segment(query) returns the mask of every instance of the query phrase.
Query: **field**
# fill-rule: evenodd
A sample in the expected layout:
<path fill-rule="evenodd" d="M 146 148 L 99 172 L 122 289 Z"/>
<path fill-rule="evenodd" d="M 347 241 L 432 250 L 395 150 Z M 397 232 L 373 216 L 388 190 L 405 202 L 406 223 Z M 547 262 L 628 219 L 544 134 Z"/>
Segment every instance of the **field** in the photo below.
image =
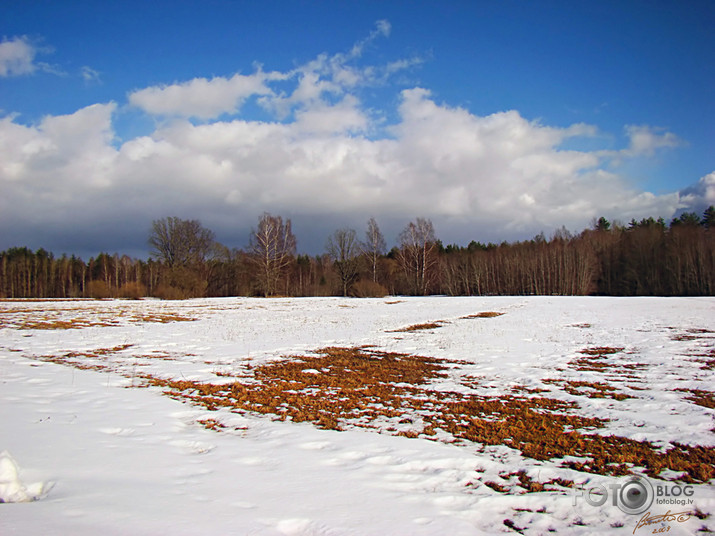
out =
<path fill-rule="evenodd" d="M 9 471 L 0 467 L 0 534 L 146 535 L 241 534 L 261 535 L 594 534 L 691 534 L 715 529 L 715 392 L 715 298 L 492 297 L 488 298 L 392 297 L 383 299 L 304 298 L 105 301 L 0 301 L 0 451 L 7 450 L 19 467 L 27 503 L 10 496 Z M 608 491 L 634 474 L 679 495 L 676 502 L 651 504 L 651 525 L 608 501 L 600 507 L 588 504 L 581 492 L 602 484 Z"/>

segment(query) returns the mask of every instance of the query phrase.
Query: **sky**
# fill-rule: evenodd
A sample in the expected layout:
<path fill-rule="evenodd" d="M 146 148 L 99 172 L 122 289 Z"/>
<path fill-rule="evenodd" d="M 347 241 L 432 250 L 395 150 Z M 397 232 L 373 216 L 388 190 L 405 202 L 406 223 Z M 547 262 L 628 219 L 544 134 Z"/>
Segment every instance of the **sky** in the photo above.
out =
<path fill-rule="evenodd" d="M 685 211 L 701 212 L 715 201 L 715 31 L 715 4 L 711 1 L 389 1 L 134 1 L 112 2 L 29 0 L 0 4 L 0 250 L 20 246 L 88 257 L 101 251 L 147 258 L 151 221 L 170 216 L 198 220 L 229 248 L 245 248 L 260 216 L 265 212 L 291 219 L 300 253 L 323 254 L 327 237 L 338 228 L 354 228 L 362 237 L 368 218 L 375 217 L 390 248 L 403 228 L 418 217 L 430 219 L 443 244 L 524 240 L 562 228 L 579 233 L 600 216 L 623 222 L 653 216 L 669 219 Z"/>

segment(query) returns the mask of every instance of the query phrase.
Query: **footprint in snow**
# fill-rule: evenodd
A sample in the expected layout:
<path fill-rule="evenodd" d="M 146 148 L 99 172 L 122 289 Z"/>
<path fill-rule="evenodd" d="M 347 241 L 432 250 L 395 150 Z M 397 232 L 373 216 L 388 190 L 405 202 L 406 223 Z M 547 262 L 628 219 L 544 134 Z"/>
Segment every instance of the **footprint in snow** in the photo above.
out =
<path fill-rule="evenodd" d="M 286 536 L 328 536 L 334 533 L 325 527 L 310 519 L 304 518 L 294 518 L 279 521 L 276 526 L 278 532 Z"/>
<path fill-rule="evenodd" d="M 275 460 L 267 457 L 255 456 L 249 456 L 237 459 L 237 461 L 243 465 L 255 467 L 261 467 L 272 468 L 278 465 L 278 462 Z"/>
<path fill-rule="evenodd" d="M 131 428 L 111 427 L 104 428 L 99 429 L 100 432 L 108 435 L 125 436 L 134 435 L 135 430 Z"/>
<path fill-rule="evenodd" d="M 171 445 L 172 445 L 181 449 L 185 452 L 189 454 L 203 454 L 207 453 L 211 451 L 215 448 L 215 445 L 210 444 L 198 441 L 180 440 L 171 441 Z"/>
<path fill-rule="evenodd" d="M 313 441 L 311 442 L 306 442 L 299 445 L 299 448 L 306 450 L 333 450 L 335 447 L 333 443 L 329 441 Z"/>

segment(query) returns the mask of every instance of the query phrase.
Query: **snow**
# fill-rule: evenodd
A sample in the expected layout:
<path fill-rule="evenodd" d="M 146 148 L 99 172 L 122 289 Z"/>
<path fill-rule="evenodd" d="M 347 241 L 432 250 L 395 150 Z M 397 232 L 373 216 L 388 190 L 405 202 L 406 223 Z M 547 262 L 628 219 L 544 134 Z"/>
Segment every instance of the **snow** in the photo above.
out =
<path fill-rule="evenodd" d="M 8 503 L 27 502 L 38 500 L 46 495 L 52 487 L 51 483 L 37 482 L 39 483 L 26 484 L 21 481 L 19 474 L 19 467 L 13 457 L 7 451 L 3 451 L 0 455 L 0 503 Z"/>
<path fill-rule="evenodd" d="M 330 347 L 357 347 L 450 360 L 445 376 L 430 381 L 429 390 L 495 397 L 516 394 L 515 389 L 546 389 L 538 395 L 577 404 L 577 415 L 609 420 L 594 432 L 656 443 L 714 446 L 713 409 L 694 404 L 688 391 L 713 391 L 714 372 L 702 365 L 715 345 L 715 298 L 476 297 L 393 297 L 384 299 L 301 298 L 265 299 L 232 298 L 179 301 L 0 301 L 0 452 L 0 531 L 1 535 L 40 534 L 106 535 L 135 534 L 377 535 L 488 534 L 513 532 L 504 520 L 528 534 L 647 533 L 635 527 L 641 516 L 625 514 L 615 506 L 592 507 L 565 488 L 529 493 L 516 485 L 515 473 L 522 471 L 540 483 L 557 478 L 608 486 L 619 478 L 564 468 L 560 459 L 534 460 L 507 446 L 458 442 L 442 429 L 433 438 L 397 436 L 388 417 L 365 428 L 345 422 L 342 431 L 322 429 L 308 422 L 279 421 L 269 415 L 208 408 L 164 395 L 162 387 L 147 387 L 146 377 L 224 384 L 245 377 L 257 367 Z M 606 357 L 612 373 L 577 369 L 573 364 L 587 348 L 624 349 Z M 566 382 L 599 382 L 632 398 L 591 398 L 568 391 Z M 715 514 L 715 493 L 711 482 L 693 484 L 695 506 L 703 513 Z M 683 523 L 673 522 L 669 534 L 690 534 L 714 522 L 691 517 Z M 418 430 L 424 416 L 415 414 L 410 423 L 396 424 L 396 431 Z M 329 370 L 307 366 L 302 373 L 317 377 Z M 62 321 L 77 329 L 37 329 Z M 401 328 L 439 322 L 436 328 L 405 331 Z M 510 488 L 503 494 L 485 483 L 494 482 Z M 652 505 L 651 514 L 665 514 L 669 507 Z M 616 378 L 615 368 L 629 371 L 625 382 Z M 473 317 L 482 312 L 504 313 L 493 317 Z"/>

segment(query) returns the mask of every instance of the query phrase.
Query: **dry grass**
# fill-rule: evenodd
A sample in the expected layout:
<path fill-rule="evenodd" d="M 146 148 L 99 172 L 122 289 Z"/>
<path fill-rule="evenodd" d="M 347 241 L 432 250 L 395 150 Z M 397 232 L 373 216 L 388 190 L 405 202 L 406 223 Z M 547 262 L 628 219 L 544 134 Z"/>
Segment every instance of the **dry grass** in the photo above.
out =
<path fill-rule="evenodd" d="M 711 409 L 715 409 L 715 395 L 713 392 L 695 389 L 678 389 L 678 391 L 686 392 L 691 395 L 685 399 L 691 401 L 697 405 Z"/>
<path fill-rule="evenodd" d="M 90 310 L 83 308 L 73 308 L 50 311 L 29 308 L 17 309 L 0 309 L 0 328 L 7 328 L 23 330 L 58 330 L 81 329 L 93 327 L 110 327 L 120 325 L 122 320 L 134 323 L 163 323 L 189 321 L 198 320 L 193 317 L 172 313 L 145 313 L 129 312 L 123 309 L 100 309 Z"/>
<path fill-rule="evenodd" d="M 411 325 L 403 328 L 392 330 L 388 330 L 387 333 L 409 332 L 433 329 L 441 327 L 444 322 L 440 321 L 441 322 L 436 322 L 417 324 Z"/>
<path fill-rule="evenodd" d="M 698 328 L 685 329 L 685 333 L 677 334 L 671 337 L 672 340 L 679 341 L 713 340 L 715 337 L 711 336 L 715 332 L 708 329 Z"/>
<path fill-rule="evenodd" d="M 503 522 L 504 525 L 511 530 L 520 534 L 523 534 L 527 527 L 518 527 L 515 523 L 515 522 L 510 519 L 504 519 Z"/>
<path fill-rule="evenodd" d="M 600 382 L 594 382 L 567 380 L 546 379 L 542 383 L 553 384 L 558 384 L 562 385 L 565 392 L 575 396 L 585 396 L 589 398 L 610 398 L 618 401 L 634 397 L 622 393 L 618 393 L 614 387 Z"/>
<path fill-rule="evenodd" d="M 238 381 L 221 385 L 182 380 L 173 380 L 144 376 L 149 383 L 163 388 L 170 396 L 204 406 L 210 410 L 226 407 L 235 410 L 272 415 L 281 420 L 309 421 L 323 428 L 338 430 L 348 427 L 362 427 L 417 438 L 470 442 L 486 445 L 505 445 L 518 450 L 525 456 L 539 460 L 558 459 L 573 455 L 587 460 L 579 462 L 569 461 L 561 464 L 582 471 L 607 475 L 629 474 L 633 467 L 643 467 L 650 476 L 657 477 L 666 469 L 681 473 L 680 481 L 705 482 L 715 477 L 715 448 L 675 444 L 666 451 L 650 443 L 614 436 L 604 436 L 592 433 L 605 425 L 603 420 L 575 415 L 576 404 L 543 397 L 487 397 L 434 390 L 429 388 L 430 381 L 442 377 L 451 363 L 433 358 L 377 351 L 369 348 L 330 348 L 319 350 L 316 356 L 302 356 L 255 367 L 248 382 Z M 610 393 L 602 384 L 588 384 L 593 392 Z"/>
<path fill-rule="evenodd" d="M 548 392 L 550 390 L 536 387 L 529 387 L 521 385 L 516 385 L 511 388 L 511 391 L 516 392 L 521 392 L 529 394 L 536 394 Z"/>
<path fill-rule="evenodd" d="M 609 357 L 624 351 L 624 347 L 591 347 L 579 351 L 582 356 L 570 361 L 569 365 L 572 369 L 584 372 L 615 373 L 630 378 L 635 378 L 635 371 L 642 370 L 648 366 L 642 363 L 626 363 L 609 361 Z"/>
<path fill-rule="evenodd" d="M 500 316 L 506 313 L 489 311 L 486 312 L 481 312 L 476 314 L 468 315 L 461 317 L 463 319 L 489 318 L 492 318 Z"/>
<path fill-rule="evenodd" d="M 91 327 L 110 327 L 118 324 L 114 322 L 93 321 L 79 318 L 75 318 L 70 320 L 36 320 L 38 321 L 29 320 L 16 325 L 16 329 L 25 330 L 57 330 L 80 329 Z"/>
<path fill-rule="evenodd" d="M 129 321 L 140 323 L 159 323 L 182 322 L 196 321 L 198 318 L 172 313 L 155 313 L 151 314 L 138 314 L 131 317 Z"/>
<path fill-rule="evenodd" d="M 214 419 L 203 419 L 197 421 L 207 429 L 215 431 L 219 431 L 226 428 L 226 426 L 220 422 Z"/>
<path fill-rule="evenodd" d="M 715 370 L 715 348 L 710 348 L 709 350 L 705 350 L 699 349 L 687 354 L 683 354 L 687 357 L 693 357 L 699 359 L 693 359 L 689 361 L 701 364 L 701 370 Z"/>
<path fill-rule="evenodd" d="M 586 355 L 602 357 L 608 355 L 615 354 L 623 351 L 625 349 L 622 347 L 592 347 L 581 350 L 579 353 Z"/>
<path fill-rule="evenodd" d="M 544 482 L 540 482 L 531 478 L 526 471 L 522 470 L 516 472 L 498 475 L 503 479 L 509 481 L 516 477 L 516 482 L 514 486 L 522 489 L 524 493 L 536 493 L 546 491 L 562 491 L 563 488 L 573 488 L 575 481 L 558 478 Z M 508 493 L 512 491 L 512 487 L 493 482 L 485 482 L 485 484 L 496 491 L 503 493 Z"/>
<path fill-rule="evenodd" d="M 505 493 L 509 492 L 509 488 L 498 483 L 492 481 L 488 481 L 484 483 L 484 484 L 494 490 L 501 493 Z"/>
<path fill-rule="evenodd" d="M 37 359 L 41 361 L 49 362 L 58 364 L 69 365 L 82 370 L 108 371 L 113 368 L 108 364 L 94 362 L 86 363 L 87 359 L 95 360 L 98 358 L 104 358 L 130 348 L 132 344 L 125 344 L 109 348 L 100 348 L 83 352 L 69 352 L 59 356 L 39 356 Z"/>

